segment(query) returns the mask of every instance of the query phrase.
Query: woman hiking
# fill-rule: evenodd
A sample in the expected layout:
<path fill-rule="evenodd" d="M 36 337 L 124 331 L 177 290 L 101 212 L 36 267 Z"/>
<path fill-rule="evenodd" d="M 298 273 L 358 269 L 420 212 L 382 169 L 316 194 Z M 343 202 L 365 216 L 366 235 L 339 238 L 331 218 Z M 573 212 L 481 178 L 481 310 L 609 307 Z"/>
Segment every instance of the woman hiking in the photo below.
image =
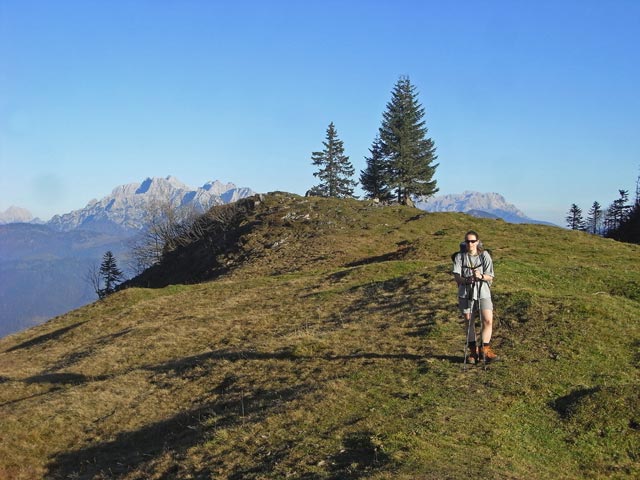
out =
<path fill-rule="evenodd" d="M 491 296 L 490 286 L 494 276 L 493 263 L 490 255 L 484 249 L 477 233 L 472 230 L 466 233 L 464 243 L 466 247 L 453 257 L 453 273 L 458 287 L 459 307 L 466 321 L 467 331 L 467 343 L 470 352 L 468 358 L 470 364 L 476 364 L 480 358 L 488 363 L 499 359 L 491 348 L 490 343 L 492 335 L 493 313 L 493 306 Z M 472 319 L 474 304 L 478 300 L 481 313 L 481 340 L 482 344 L 479 349 L 476 342 L 475 321 Z"/>

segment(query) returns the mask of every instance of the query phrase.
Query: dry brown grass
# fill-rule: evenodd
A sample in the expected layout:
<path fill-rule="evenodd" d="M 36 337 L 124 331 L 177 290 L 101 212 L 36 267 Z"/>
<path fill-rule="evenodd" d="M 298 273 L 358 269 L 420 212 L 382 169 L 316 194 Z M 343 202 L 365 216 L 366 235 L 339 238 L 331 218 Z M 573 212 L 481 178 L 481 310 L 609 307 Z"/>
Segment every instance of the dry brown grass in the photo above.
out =
<path fill-rule="evenodd" d="M 638 248 L 548 227 L 511 225 L 454 214 L 426 214 L 404 207 L 379 207 L 365 202 L 271 196 L 247 218 L 243 234 L 233 249 L 218 254 L 217 262 L 229 265 L 228 273 L 212 282 L 152 289 L 132 288 L 0 342 L 0 472 L 8 478 L 84 478 L 375 479 L 458 478 L 471 474 L 497 478 L 573 478 L 594 469 L 593 477 L 613 471 L 622 479 L 638 472 L 638 459 L 630 454 L 595 466 L 588 460 L 595 445 L 609 453 L 620 447 L 612 435 L 599 443 L 587 434 L 574 443 L 567 437 L 583 419 L 559 419 L 557 399 L 567 397 L 567 406 L 581 399 L 576 392 L 602 385 L 638 385 L 638 302 L 613 293 L 609 284 L 640 285 Z M 461 371 L 463 339 L 455 307 L 455 290 L 448 273 L 449 257 L 464 232 L 472 225 L 490 241 L 496 261 L 497 344 L 507 361 L 484 370 Z M 621 434 L 631 447 L 638 445 L 638 431 L 630 427 Z M 633 426 L 636 412 L 619 413 Z M 618 346 L 605 354 L 602 349 L 614 341 Z M 574 280 L 576 269 L 586 277 Z M 631 390 L 613 390 L 629 397 Z M 587 340 L 594 348 L 581 349 Z"/>

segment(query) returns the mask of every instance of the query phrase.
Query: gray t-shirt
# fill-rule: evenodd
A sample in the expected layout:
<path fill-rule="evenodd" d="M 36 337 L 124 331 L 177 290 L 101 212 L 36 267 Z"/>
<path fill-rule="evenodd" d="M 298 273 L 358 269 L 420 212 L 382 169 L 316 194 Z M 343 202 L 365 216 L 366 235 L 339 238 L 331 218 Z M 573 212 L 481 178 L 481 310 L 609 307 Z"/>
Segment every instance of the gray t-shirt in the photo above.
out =
<path fill-rule="evenodd" d="M 452 273 L 461 275 L 463 277 L 473 277 L 473 270 L 478 269 L 481 273 L 494 277 L 493 263 L 491 257 L 486 250 L 479 255 L 472 255 L 468 253 L 463 254 L 459 253 L 454 257 Z M 459 286 L 458 296 L 461 298 L 468 298 L 471 291 L 473 299 L 477 299 L 477 289 L 474 284 L 464 285 Z M 490 286 L 489 282 L 484 281 L 480 283 L 480 298 L 491 298 Z"/>

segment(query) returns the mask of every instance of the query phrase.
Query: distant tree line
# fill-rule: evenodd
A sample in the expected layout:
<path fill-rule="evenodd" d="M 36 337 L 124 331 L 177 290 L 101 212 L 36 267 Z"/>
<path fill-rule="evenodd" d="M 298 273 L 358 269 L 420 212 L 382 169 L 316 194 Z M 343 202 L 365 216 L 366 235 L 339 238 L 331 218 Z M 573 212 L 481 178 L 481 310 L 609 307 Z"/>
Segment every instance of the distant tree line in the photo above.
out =
<path fill-rule="evenodd" d="M 605 209 L 595 200 L 585 218 L 582 210 L 576 203 L 572 204 L 565 218 L 567 227 L 574 230 L 581 230 L 595 235 L 599 235 L 617 240 L 636 244 L 640 243 L 640 174 L 636 182 L 635 200 L 632 205 L 629 201 L 629 191 L 621 189 L 618 191 L 619 197 L 615 200 Z"/>
<path fill-rule="evenodd" d="M 392 97 L 383 116 L 381 125 L 370 149 L 370 156 L 365 158 L 367 166 L 360 174 L 360 183 L 366 198 L 387 202 L 393 199 L 404 205 L 411 204 L 411 197 L 416 195 L 431 196 L 437 192 L 436 181 L 433 177 L 438 164 L 433 163 L 437 159 L 433 140 L 427 137 L 428 130 L 423 119 L 425 111 L 418 101 L 416 89 L 411 83 L 408 77 L 400 77 L 392 92 Z M 353 178 L 355 171 L 344 151 L 344 144 L 339 138 L 335 126 L 332 121 L 326 131 L 323 151 L 312 152 L 312 164 L 319 168 L 314 174 L 320 181 L 306 193 L 310 195 L 344 198 L 354 197 L 354 189 L 358 184 Z"/>

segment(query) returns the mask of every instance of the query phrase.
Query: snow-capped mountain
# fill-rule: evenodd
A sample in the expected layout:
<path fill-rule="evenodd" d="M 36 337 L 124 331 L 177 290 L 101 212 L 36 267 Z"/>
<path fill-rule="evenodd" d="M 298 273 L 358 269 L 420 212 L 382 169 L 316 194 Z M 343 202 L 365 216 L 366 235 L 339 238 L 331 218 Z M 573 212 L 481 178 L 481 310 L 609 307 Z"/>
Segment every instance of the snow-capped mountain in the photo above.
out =
<path fill-rule="evenodd" d="M 500 218 L 508 222 L 515 223 L 549 223 L 532 219 L 514 205 L 507 202 L 503 196 L 497 193 L 484 193 L 472 191 L 466 191 L 460 194 L 450 194 L 431 197 L 427 199 L 421 198 L 417 198 L 415 202 L 416 207 L 423 210 L 433 212 L 463 212 L 477 217 Z"/>
<path fill-rule="evenodd" d="M 194 189 L 172 176 L 164 178 L 157 177 L 145 179 L 142 183 L 131 183 L 114 188 L 111 194 L 99 200 L 92 200 L 82 209 L 73 211 L 67 214 L 54 216 L 47 224 L 58 231 L 68 231 L 79 228 L 97 231 L 111 231 L 115 228 L 132 231 L 143 228 L 146 214 L 152 206 L 168 202 L 175 206 L 190 206 L 199 211 L 204 211 L 213 206 L 232 202 L 256 194 L 249 188 L 238 188 L 232 183 L 223 183 L 219 181 L 207 182 L 201 187 Z"/>

